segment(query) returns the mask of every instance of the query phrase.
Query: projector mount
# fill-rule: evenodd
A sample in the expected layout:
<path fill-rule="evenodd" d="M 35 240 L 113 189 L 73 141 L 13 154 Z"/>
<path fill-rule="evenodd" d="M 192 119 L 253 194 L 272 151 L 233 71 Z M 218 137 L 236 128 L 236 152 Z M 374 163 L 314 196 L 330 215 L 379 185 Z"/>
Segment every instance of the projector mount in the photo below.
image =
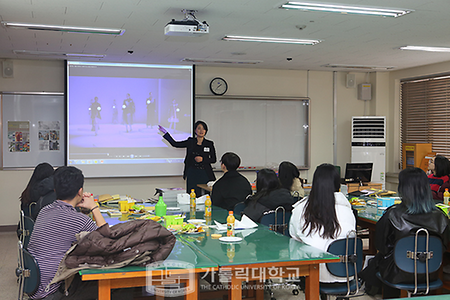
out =
<path fill-rule="evenodd" d="M 185 19 L 182 20 L 186 22 L 187 22 L 191 21 L 196 23 L 197 25 L 201 27 L 204 26 L 208 26 L 207 22 L 205 21 L 202 22 L 196 18 L 194 14 L 198 12 L 199 11 L 195 10 L 184 9 L 180 11 L 185 14 Z"/>

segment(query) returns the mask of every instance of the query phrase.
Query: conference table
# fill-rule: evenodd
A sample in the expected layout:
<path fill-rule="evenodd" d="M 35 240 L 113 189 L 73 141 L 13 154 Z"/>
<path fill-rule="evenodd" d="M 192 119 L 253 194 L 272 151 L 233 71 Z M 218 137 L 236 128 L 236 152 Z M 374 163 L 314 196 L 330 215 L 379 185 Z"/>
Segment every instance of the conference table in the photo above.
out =
<path fill-rule="evenodd" d="M 306 299 L 315 300 L 320 298 L 319 287 L 319 263 L 340 262 L 338 257 L 302 243 L 281 234 L 272 231 L 266 226 L 259 224 L 257 228 L 236 230 L 236 237 L 242 237 L 241 242 L 225 243 L 212 237 L 211 234 L 218 233 L 224 235 L 224 231 L 211 228 L 206 228 L 204 233 L 193 235 L 178 233 L 175 247 L 165 262 L 169 262 L 169 268 L 165 264 L 147 267 L 130 266 L 118 269 L 88 269 L 79 272 L 83 280 L 98 280 L 98 300 L 110 299 L 111 289 L 144 286 L 171 286 L 174 277 L 180 277 L 179 283 L 184 283 L 184 293 L 185 299 L 199 299 L 199 279 L 207 274 L 218 276 L 228 289 L 229 299 L 238 300 L 242 299 L 242 288 L 243 282 L 256 282 L 254 291 L 249 291 L 249 295 L 254 295 L 256 299 L 263 299 L 265 279 L 290 278 L 305 276 L 306 280 L 305 293 Z M 228 211 L 213 206 L 211 219 L 225 224 Z M 112 218 L 106 215 L 105 219 L 110 225 L 126 221 L 125 218 Z M 189 219 L 189 211 L 186 211 L 186 206 L 180 206 L 179 210 L 171 210 L 167 213 L 185 213 Z M 195 218 L 202 219 L 204 211 L 197 211 Z M 157 298 L 164 298 L 164 291 L 156 294 Z M 169 207 L 177 207 L 177 203 L 167 203 Z M 172 286 L 169 291 L 174 291 Z M 192 263 L 188 267 L 186 263 Z"/>
<path fill-rule="evenodd" d="M 166 292 L 158 288 L 168 284 L 176 285 L 179 289 L 173 289 L 172 297 L 177 295 L 184 296 L 188 300 L 193 300 L 198 299 L 198 294 L 199 276 L 204 273 L 218 271 L 218 265 L 202 254 L 194 250 L 183 242 L 177 240 L 172 251 L 163 264 L 150 265 L 146 267 L 136 266 L 127 266 L 122 268 L 110 269 L 86 269 L 79 272 L 83 281 L 98 280 L 98 300 L 107 300 L 111 299 L 111 289 L 151 286 L 153 289 L 147 291 L 158 296 Z M 183 283 L 184 287 L 180 288 Z"/>

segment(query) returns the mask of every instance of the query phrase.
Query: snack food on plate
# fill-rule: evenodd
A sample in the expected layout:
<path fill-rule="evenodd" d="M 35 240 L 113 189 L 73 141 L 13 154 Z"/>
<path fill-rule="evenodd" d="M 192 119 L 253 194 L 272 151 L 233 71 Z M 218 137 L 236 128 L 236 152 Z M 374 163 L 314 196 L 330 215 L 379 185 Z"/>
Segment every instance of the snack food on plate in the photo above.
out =
<path fill-rule="evenodd" d="M 350 199 L 350 203 L 353 205 L 358 206 L 362 206 L 366 205 L 365 201 L 359 198 L 355 197 L 354 197 Z"/>

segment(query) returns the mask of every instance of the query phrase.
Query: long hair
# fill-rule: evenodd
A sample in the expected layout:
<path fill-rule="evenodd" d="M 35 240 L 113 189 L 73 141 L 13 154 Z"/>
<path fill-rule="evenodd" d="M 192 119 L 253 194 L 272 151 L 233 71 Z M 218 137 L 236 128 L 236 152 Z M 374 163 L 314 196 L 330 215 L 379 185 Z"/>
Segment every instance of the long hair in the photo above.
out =
<path fill-rule="evenodd" d="M 36 166 L 30 179 L 26 187 L 19 198 L 22 203 L 26 205 L 30 204 L 31 202 L 31 191 L 34 186 L 41 181 L 46 178 L 50 176 L 54 173 L 54 168 L 49 164 L 45 162 L 46 163 L 41 163 Z"/>
<path fill-rule="evenodd" d="M 256 202 L 259 199 L 264 196 L 268 195 L 273 191 L 278 189 L 281 187 L 278 179 L 276 174 L 273 170 L 269 169 L 263 169 L 258 172 L 256 182 L 256 188 L 257 190 L 255 194 L 251 199 L 251 200 Z"/>
<path fill-rule="evenodd" d="M 406 206 L 408 214 L 425 214 L 430 212 L 435 209 L 434 201 L 427 176 L 425 172 L 419 168 L 406 168 L 399 173 L 399 177 L 398 192 L 402 200 L 402 205 Z"/>
<path fill-rule="evenodd" d="M 434 173 L 436 177 L 441 177 L 447 175 L 449 175 L 450 171 L 450 163 L 448 159 L 444 156 L 440 155 L 436 155 L 434 161 L 435 169 Z"/>
<path fill-rule="evenodd" d="M 299 178 L 300 174 L 298 169 L 295 165 L 290 162 L 286 161 L 284 161 L 279 165 L 278 172 L 278 176 L 281 186 L 286 189 L 291 190 L 292 185 L 294 180 L 294 178 Z"/>
<path fill-rule="evenodd" d="M 337 236 L 341 229 L 337 219 L 335 208 L 335 197 L 334 193 L 339 191 L 340 183 L 340 177 L 335 167 L 330 164 L 322 164 L 316 168 L 314 173 L 311 191 L 304 209 L 304 216 L 305 222 L 302 229 L 302 233 L 308 230 L 307 235 L 313 234 L 315 232 L 319 232 L 322 238 L 329 238 L 333 239 Z"/>

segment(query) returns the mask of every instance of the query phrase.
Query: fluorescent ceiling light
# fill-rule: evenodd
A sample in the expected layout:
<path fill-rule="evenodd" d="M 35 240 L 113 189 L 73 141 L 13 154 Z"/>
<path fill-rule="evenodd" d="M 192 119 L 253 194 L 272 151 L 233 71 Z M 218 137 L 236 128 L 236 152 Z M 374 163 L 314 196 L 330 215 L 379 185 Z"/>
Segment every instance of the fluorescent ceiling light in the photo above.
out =
<path fill-rule="evenodd" d="M 73 58 L 77 57 L 90 58 L 103 58 L 107 55 L 103 54 L 99 54 L 79 53 L 69 53 L 59 52 L 39 51 L 18 50 L 13 50 L 13 53 L 21 55 L 28 55 L 49 56 L 60 56 Z"/>
<path fill-rule="evenodd" d="M 218 59 L 198 58 L 185 58 L 180 61 L 196 63 L 207 63 L 226 64 L 256 64 L 261 63 L 264 61 L 256 60 L 244 60 L 224 59 Z"/>
<path fill-rule="evenodd" d="M 37 30 L 56 31 L 62 32 L 83 33 L 94 34 L 117 35 L 121 35 L 126 31 L 123 29 L 114 29 L 102 28 L 82 27 L 66 26 L 52 25 L 36 24 L 32 24 L 9 22 L 1 22 L 4 27 L 8 28 L 21 29 Z"/>
<path fill-rule="evenodd" d="M 314 45 L 319 43 L 323 41 L 321 40 L 315 40 L 297 39 L 275 38 L 262 37 L 240 36 L 226 36 L 222 38 L 222 40 L 231 41 L 240 41 L 257 42 L 278 43 L 298 44 L 305 45 Z"/>
<path fill-rule="evenodd" d="M 320 67 L 339 68 L 346 69 L 350 69 L 369 70 L 388 70 L 396 68 L 393 66 L 380 66 L 360 65 L 355 65 L 335 64 L 325 64 L 327 65 L 323 65 Z"/>
<path fill-rule="evenodd" d="M 335 12 L 347 14 L 356 14 L 371 15 L 387 17 L 399 17 L 410 13 L 414 11 L 409 9 L 400 9 L 377 7 L 370 7 L 347 5 L 328 3 L 299 2 L 288 2 L 282 5 L 278 8 L 290 9 L 294 9 L 308 11 Z"/>
<path fill-rule="evenodd" d="M 399 48 L 399 49 L 404 50 L 412 50 L 419 51 L 436 52 L 450 52 L 450 48 L 444 47 L 436 47 L 418 46 L 404 46 Z"/>

